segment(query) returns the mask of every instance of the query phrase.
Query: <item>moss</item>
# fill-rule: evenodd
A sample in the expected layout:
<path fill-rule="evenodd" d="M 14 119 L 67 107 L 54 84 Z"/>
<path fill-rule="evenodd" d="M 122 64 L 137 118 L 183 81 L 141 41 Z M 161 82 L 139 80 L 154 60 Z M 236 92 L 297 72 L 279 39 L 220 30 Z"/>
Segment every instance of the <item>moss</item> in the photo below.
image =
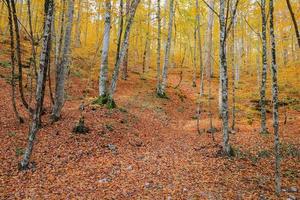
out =
<path fill-rule="evenodd" d="M 93 101 L 92 104 L 95 105 L 102 105 L 100 106 L 107 104 L 108 102 L 108 96 L 106 95 L 102 95 L 104 96 L 100 96 Z"/>
<path fill-rule="evenodd" d="M 117 107 L 117 106 L 114 100 L 109 98 L 108 99 L 106 106 L 108 109 L 113 109 Z"/>
<path fill-rule="evenodd" d="M 18 156 L 22 156 L 24 153 L 25 152 L 23 148 L 21 148 L 17 147 L 15 151 L 17 157 Z"/>
<path fill-rule="evenodd" d="M 270 135 L 270 132 L 267 130 L 265 131 L 260 131 L 260 133 L 263 137 L 264 136 Z"/>
<path fill-rule="evenodd" d="M 0 66 L 2 66 L 4 68 L 10 68 L 11 67 L 11 63 L 6 61 L 0 61 Z"/>

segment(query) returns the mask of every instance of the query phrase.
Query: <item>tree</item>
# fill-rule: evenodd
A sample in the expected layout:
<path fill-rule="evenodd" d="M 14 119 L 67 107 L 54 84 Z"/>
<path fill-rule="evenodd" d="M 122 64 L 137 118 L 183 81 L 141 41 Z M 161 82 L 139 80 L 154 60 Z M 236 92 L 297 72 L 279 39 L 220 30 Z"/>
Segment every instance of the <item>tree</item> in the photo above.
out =
<path fill-rule="evenodd" d="M 81 26 L 81 20 L 82 4 L 82 0 L 79 0 L 78 3 L 78 8 L 76 21 L 75 32 L 75 47 L 77 47 L 77 48 L 81 46 L 81 29 L 80 24 Z"/>
<path fill-rule="evenodd" d="M 123 64 L 122 69 L 122 78 L 123 80 L 127 80 L 128 76 L 128 71 L 127 73 L 128 67 L 128 58 L 129 48 L 129 44 L 128 42 L 128 46 L 125 53 L 124 60 L 123 59 L 122 63 L 123 61 L 122 66 Z M 126 21 L 130 20 L 129 19 L 130 7 L 130 0 L 126 0 Z M 129 37 L 131 35 L 127 36 Z M 129 34 L 131 33 L 127 33 Z"/>
<path fill-rule="evenodd" d="M 157 30 L 157 58 L 156 62 L 157 66 L 157 85 L 156 83 L 157 93 L 160 86 L 160 67 L 161 63 L 160 58 L 161 60 L 161 9 L 160 0 L 157 0 Z"/>
<path fill-rule="evenodd" d="M 73 17 L 74 9 L 74 0 L 68 0 L 68 13 L 67 11 L 68 20 L 66 25 L 66 29 L 64 38 L 64 47 L 62 56 L 62 60 L 56 67 L 56 86 L 54 104 L 52 112 L 52 118 L 55 122 L 56 121 L 60 118 L 61 114 L 61 111 L 64 104 L 64 100 L 65 92 L 64 93 L 65 83 L 66 71 L 69 63 L 70 55 L 70 51 L 72 32 Z"/>
<path fill-rule="evenodd" d="M 223 143 L 223 151 L 227 156 L 231 156 L 232 155 L 232 151 L 231 147 L 229 143 L 229 139 L 228 118 L 228 81 L 227 68 L 226 47 L 226 41 L 227 37 L 234 22 L 232 18 L 230 21 L 228 26 L 228 15 L 229 7 L 227 7 L 227 13 L 225 17 L 225 0 L 220 0 L 220 12 L 219 16 L 220 32 L 220 50 L 219 54 L 220 66 L 220 74 L 221 90 L 222 104 L 221 109 L 222 107 L 222 121 Z M 235 15 L 239 0 L 235 2 L 234 8 L 233 6 L 232 16 L 236 16 Z"/>
<path fill-rule="evenodd" d="M 19 89 L 21 100 L 26 109 L 31 113 L 33 112 L 33 109 L 31 108 L 30 107 L 26 99 L 25 99 L 23 87 L 23 68 L 22 59 L 21 48 L 20 33 L 19 26 L 19 22 L 16 11 L 16 6 L 14 1 L 11 1 L 11 6 L 13 17 L 15 31 L 16 37 L 16 54 L 18 67 L 18 71 L 19 75 L 18 74 Z"/>
<path fill-rule="evenodd" d="M 299 49 L 300 47 L 300 36 L 299 32 L 296 18 L 294 13 L 292 9 L 292 7 L 290 1 L 291 0 L 286 0 L 287 5 L 291 16 L 295 31 L 296 36 L 298 43 Z"/>
<path fill-rule="evenodd" d="M 20 115 L 18 111 L 16 106 L 15 87 L 15 58 L 14 60 L 15 55 L 14 38 L 13 25 L 12 12 L 11 5 L 9 0 L 6 0 L 7 7 L 8 13 L 9 28 L 10 34 L 10 48 L 11 52 L 10 56 L 11 62 L 11 82 L 12 96 L 11 94 L 12 99 L 13 111 L 14 109 L 15 116 L 19 123 L 23 123 L 24 121 L 22 117 Z"/>
<path fill-rule="evenodd" d="M 123 38 L 123 41 L 120 49 L 120 53 L 115 65 L 111 83 L 110 88 L 108 99 L 108 107 L 111 108 L 116 107 L 113 97 L 116 90 L 117 83 L 119 72 L 121 62 L 122 63 L 123 63 L 126 53 L 126 52 L 128 48 L 129 36 L 131 29 L 134 17 L 138 6 L 140 2 L 140 0 L 133 0 L 133 1 L 129 10 L 128 17 L 126 21 L 126 26 Z"/>
<path fill-rule="evenodd" d="M 21 170 L 25 170 L 29 168 L 29 163 L 31 155 L 33 150 L 35 138 L 36 138 L 36 134 L 40 128 L 41 115 L 42 111 L 42 104 L 44 94 L 46 74 L 48 65 L 47 66 L 46 60 L 49 59 L 45 57 L 50 54 L 46 51 L 50 51 L 49 46 L 50 41 L 51 43 L 51 29 L 52 25 L 53 9 L 54 5 L 53 0 L 46 0 L 45 3 L 45 8 L 47 8 L 46 13 L 47 11 L 46 17 L 43 36 L 42 47 L 40 57 L 40 69 L 38 75 L 37 87 L 36 92 L 36 98 L 35 107 L 33 115 L 33 119 L 31 125 L 29 133 L 28 145 L 27 146 L 22 160 L 19 166 Z"/>
<path fill-rule="evenodd" d="M 109 47 L 110 39 L 111 19 L 111 2 L 110 0 L 106 0 L 105 3 L 105 10 L 106 8 L 105 15 L 105 23 L 103 40 L 102 47 L 101 63 L 99 79 L 99 97 L 105 99 L 107 95 L 107 89 L 108 69 L 108 59 Z"/>
<path fill-rule="evenodd" d="M 204 90 L 204 71 L 202 55 L 202 46 L 201 41 L 200 24 L 200 16 L 199 5 L 198 0 L 196 0 L 196 5 L 197 13 L 196 18 L 197 24 L 197 28 L 196 33 L 197 31 L 198 45 L 199 53 L 200 71 L 201 75 L 200 80 L 200 96 L 203 96 Z"/>
<path fill-rule="evenodd" d="M 281 187 L 280 166 L 280 150 L 279 129 L 279 119 L 278 106 L 279 108 L 278 101 L 278 95 L 279 91 L 278 86 L 278 80 L 277 82 L 278 76 L 278 71 L 276 59 L 276 43 L 275 39 L 274 22 L 274 15 L 273 17 L 274 9 L 273 0 L 270 0 L 269 3 L 270 30 L 271 50 L 271 60 L 272 82 L 272 88 L 273 110 L 273 120 L 274 136 L 275 158 L 275 190 L 277 195 L 279 196 L 281 191 Z"/>
<path fill-rule="evenodd" d="M 260 132 L 263 133 L 267 133 L 266 120 L 266 110 L 265 106 L 266 102 L 266 91 L 267 71 L 267 37 L 266 32 L 267 30 L 266 25 L 267 27 L 266 8 L 266 2 L 265 0 L 261 0 L 261 5 L 262 25 L 262 65 L 263 63 L 262 70 L 261 86 L 260 91 L 260 99 L 261 119 L 261 128 Z"/>
<path fill-rule="evenodd" d="M 172 34 L 173 20 L 174 12 L 174 0 L 170 0 L 169 16 L 168 33 L 167 42 L 165 48 L 165 55 L 163 68 L 162 75 L 162 80 L 157 89 L 157 95 L 160 97 L 164 97 L 166 96 L 165 89 L 166 91 L 167 82 L 167 78 L 169 61 L 171 44 Z"/>
<path fill-rule="evenodd" d="M 208 77 L 212 77 L 213 73 L 213 72 L 212 68 L 211 70 L 212 64 L 211 62 L 213 57 L 212 52 L 212 47 L 213 43 L 212 38 L 213 28 L 214 14 L 212 10 L 210 9 L 208 9 L 208 18 L 207 20 L 208 24 L 206 33 L 206 37 L 205 56 L 205 63 L 207 71 L 207 76 Z M 210 0 L 208 3 L 211 8 L 214 9 L 214 1 L 216 0 Z M 210 70 L 210 73 L 208 73 L 209 72 Z"/>

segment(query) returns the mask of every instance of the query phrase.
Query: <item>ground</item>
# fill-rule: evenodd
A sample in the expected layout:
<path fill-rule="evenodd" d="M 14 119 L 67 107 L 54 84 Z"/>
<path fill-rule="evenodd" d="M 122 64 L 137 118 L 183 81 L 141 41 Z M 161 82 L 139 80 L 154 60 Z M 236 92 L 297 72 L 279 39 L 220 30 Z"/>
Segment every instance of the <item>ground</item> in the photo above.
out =
<path fill-rule="evenodd" d="M 26 123 L 19 125 L 15 119 L 11 104 L 11 89 L 8 83 L 9 68 L 2 66 L 0 84 L 1 91 L 0 112 L 0 160 L 0 199 L 265 199 L 276 199 L 274 192 L 274 174 L 273 135 L 259 135 L 259 115 L 248 92 L 238 93 L 237 129 L 235 133 L 230 135 L 230 142 L 234 148 L 235 156 L 231 158 L 224 157 L 220 153 L 222 141 L 221 127 L 217 112 L 217 78 L 213 78 L 213 121 L 217 129 L 215 143 L 204 129 L 208 130 L 208 107 L 204 96 L 201 101 L 200 125 L 203 130 L 201 134 L 197 133 L 195 116 L 197 92 L 198 88 L 193 88 L 190 79 L 185 77 L 179 89 L 173 89 L 179 79 L 176 69 L 170 71 L 166 100 L 155 96 L 155 72 L 142 76 L 134 68 L 130 69 L 128 81 L 120 80 L 115 99 L 119 108 L 111 110 L 90 103 L 97 95 L 97 81 L 88 82 L 77 74 L 71 74 L 68 81 L 67 98 L 63 111 L 61 120 L 54 124 L 50 123 L 49 117 L 51 109 L 47 90 L 45 106 L 46 110 L 43 116 L 43 128 L 38 132 L 32 159 L 32 169 L 25 171 L 18 171 L 18 163 L 26 146 L 29 123 L 26 117 Z M 281 199 L 292 197 L 300 198 L 300 121 L 299 109 L 292 109 L 299 106 L 299 89 L 295 88 L 296 93 L 293 97 L 297 103 L 280 109 L 280 134 L 282 146 L 282 185 L 284 189 Z M 71 132 L 82 114 L 90 131 L 84 135 L 77 135 Z M 246 81 L 240 83 L 242 89 L 251 91 L 250 84 Z M 268 127 L 272 133 L 272 115 L 268 113 Z M 26 116 L 24 109 L 18 104 L 23 116 Z M 84 111 L 79 111 L 80 104 L 84 104 Z M 0 55 L 1 60 L 7 59 L 7 55 Z M 287 123 L 284 124 L 284 112 L 287 116 Z M 296 188 L 299 192 L 291 192 L 291 188 Z M 185 73 L 193 73 L 187 69 Z M 81 62 L 75 60 L 75 65 Z"/>

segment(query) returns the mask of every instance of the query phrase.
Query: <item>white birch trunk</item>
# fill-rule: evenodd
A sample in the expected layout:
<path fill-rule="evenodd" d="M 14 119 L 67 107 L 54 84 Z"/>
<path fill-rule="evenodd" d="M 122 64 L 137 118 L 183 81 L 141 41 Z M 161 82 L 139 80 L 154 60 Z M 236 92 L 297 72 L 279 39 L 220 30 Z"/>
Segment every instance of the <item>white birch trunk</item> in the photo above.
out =
<path fill-rule="evenodd" d="M 108 58 L 109 50 L 111 22 L 111 2 L 110 0 L 106 0 L 105 3 L 105 10 L 106 8 L 105 17 L 105 24 L 103 40 L 102 47 L 101 63 L 99 79 L 99 96 L 102 97 L 106 96 L 107 94 L 107 90 L 108 70 Z"/>
<path fill-rule="evenodd" d="M 163 97 L 166 95 L 165 92 L 167 84 L 167 78 L 169 61 L 171 44 L 172 34 L 173 21 L 174 11 L 174 0 L 170 0 L 170 5 L 168 31 L 168 35 L 167 42 L 165 48 L 165 55 L 163 68 L 162 75 L 162 81 L 159 88 L 158 93 L 159 96 Z"/>
<path fill-rule="evenodd" d="M 52 114 L 52 119 L 55 121 L 59 119 L 61 115 L 61 111 L 64 104 L 65 98 L 64 100 L 65 92 L 64 94 L 65 82 L 66 72 L 69 64 L 70 56 L 70 51 L 72 32 L 73 17 L 74 9 L 74 0 L 68 0 L 68 13 L 67 11 L 68 20 L 66 25 L 66 29 L 64 43 L 64 47 L 63 51 L 62 60 L 56 67 L 56 84 L 55 97 L 53 109 Z"/>

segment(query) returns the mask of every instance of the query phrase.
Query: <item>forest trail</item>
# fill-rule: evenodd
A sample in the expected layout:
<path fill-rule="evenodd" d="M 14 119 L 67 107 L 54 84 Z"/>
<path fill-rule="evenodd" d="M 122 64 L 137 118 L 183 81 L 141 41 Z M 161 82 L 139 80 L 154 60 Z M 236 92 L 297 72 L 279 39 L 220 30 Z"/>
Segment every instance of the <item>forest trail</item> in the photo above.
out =
<path fill-rule="evenodd" d="M 73 77 L 70 83 L 68 99 L 63 110 L 63 120 L 51 125 L 49 121 L 49 102 L 46 98 L 46 114 L 43 118 L 44 128 L 39 132 L 34 155 L 35 169 L 27 172 L 18 172 L 16 163 L 20 160 L 21 152 L 27 141 L 27 125 L 18 126 L 14 119 L 13 113 L 6 110 L 11 110 L 9 85 L 0 78 L 0 87 L 4 89 L 3 99 L 0 103 L 1 111 L 1 135 L 4 142 L 0 152 L 5 167 L 1 170 L 1 182 L 0 193 L 5 195 L 4 198 L 12 198 L 11 193 L 16 198 L 40 198 L 46 194 L 52 199 L 58 198 L 95 199 L 140 199 L 192 199 L 256 199 L 261 195 L 272 196 L 272 174 L 264 168 L 272 169 L 269 162 L 263 161 L 253 164 L 250 159 L 228 159 L 218 155 L 220 149 L 221 139 L 220 131 L 216 133 L 216 143 L 213 143 L 210 135 L 206 133 L 199 135 L 196 129 L 195 111 L 196 107 L 196 88 L 192 88 L 189 82 L 183 82 L 179 91 L 169 87 L 168 92 L 169 99 L 161 99 L 156 97 L 154 88 L 155 80 L 150 78 L 145 80 L 135 73 L 131 73 L 128 81 L 120 81 L 116 99 L 118 109 L 111 110 L 90 104 L 91 97 L 97 94 L 95 89 L 90 89 L 89 97 L 83 99 L 79 98 L 80 94 L 84 94 L 86 89 L 83 82 Z M 82 114 L 90 131 L 87 135 L 75 135 L 71 132 L 80 115 L 79 106 L 82 101 L 87 105 Z M 200 124 L 202 129 L 208 128 L 207 109 L 203 108 Z M 233 142 L 253 138 L 253 133 L 240 138 L 239 133 L 231 138 Z M 261 138 L 257 142 L 262 144 L 268 142 L 272 145 L 272 137 Z M 174 75 L 169 75 L 170 85 L 176 85 L 178 77 Z"/>

